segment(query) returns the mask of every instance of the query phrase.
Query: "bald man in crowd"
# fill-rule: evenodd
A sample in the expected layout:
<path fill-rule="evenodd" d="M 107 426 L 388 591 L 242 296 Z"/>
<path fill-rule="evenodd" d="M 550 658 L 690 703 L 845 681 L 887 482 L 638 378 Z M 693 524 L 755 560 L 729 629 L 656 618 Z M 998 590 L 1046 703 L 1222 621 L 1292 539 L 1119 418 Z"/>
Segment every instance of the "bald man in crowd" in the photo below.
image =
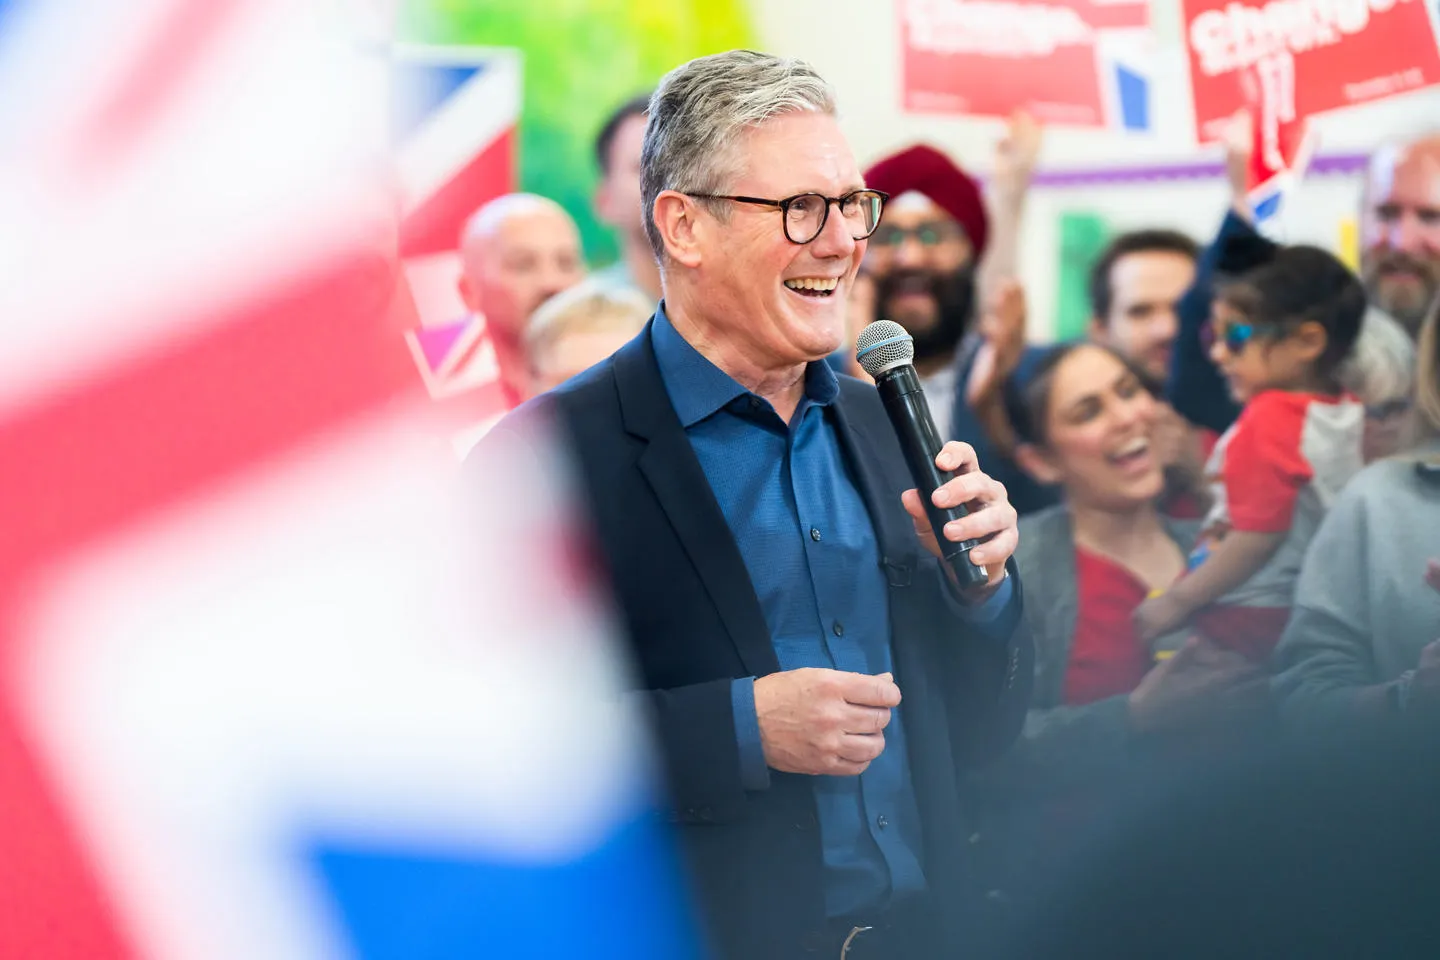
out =
<path fill-rule="evenodd" d="M 550 297 L 578 283 L 586 274 L 578 228 L 568 213 L 555 201 L 532 194 L 517 193 L 503 196 L 486 204 L 467 223 L 461 238 L 462 275 L 459 281 L 459 293 L 469 312 L 484 315 L 487 334 L 493 347 L 511 409 L 528 394 L 529 368 L 524 352 L 524 333 L 531 314 Z"/>
<path fill-rule="evenodd" d="M 1371 303 L 1395 317 L 1415 336 L 1440 287 L 1440 134 L 1433 134 L 1408 143 L 1382 148 L 1373 155 L 1367 177 L 1362 225 L 1362 274 Z"/>

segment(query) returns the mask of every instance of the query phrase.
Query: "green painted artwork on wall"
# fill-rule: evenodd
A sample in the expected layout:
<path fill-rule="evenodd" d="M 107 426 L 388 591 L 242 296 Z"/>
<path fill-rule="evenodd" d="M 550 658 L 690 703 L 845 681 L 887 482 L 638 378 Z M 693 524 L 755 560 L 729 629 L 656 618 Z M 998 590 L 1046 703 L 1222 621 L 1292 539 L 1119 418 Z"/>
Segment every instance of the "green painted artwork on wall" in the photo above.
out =
<path fill-rule="evenodd" d="M 514 47 L 523 53 L 523 101 L 519 129 L 519 188 L 551 197 L 565 206 L 580 226 L 590 265 L 602 266 L 616 257 L 615 241 L 593 215 L 591 199 L 598 172 L 593 153 L 594 136 L 612 110 L 635 95 L 649 91 L 662 75 L 687 59 L 738 47 L 756 46 L 745 0 L 493 0 L 408 0 L 402 9 L 401 32 L 407 42 Z"/>
<path fill-rule="evenodd" d="M 1068 211 L 1061 214 L 1059 220 L 1059 249 L 1054 338 L 1058 342 L 1084 337 L 1091 317 L 1088 283 L 1090 269 L 1110 238 L 1111 230 L 1102 216 L 1092 212 Z"/>

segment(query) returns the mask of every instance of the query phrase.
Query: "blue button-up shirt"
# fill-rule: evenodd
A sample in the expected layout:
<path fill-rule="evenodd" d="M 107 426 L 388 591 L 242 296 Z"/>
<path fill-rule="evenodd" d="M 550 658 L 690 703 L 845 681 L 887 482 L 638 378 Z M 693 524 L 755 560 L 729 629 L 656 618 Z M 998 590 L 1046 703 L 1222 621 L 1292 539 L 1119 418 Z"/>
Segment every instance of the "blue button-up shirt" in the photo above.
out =
<path fill-rule="evenodd" d="M 874 675 L 892 670 L 887 586 L 870 517 L 843 455 L 830 409 L 839 394 L 839 380 L 822 360 L 807 366 L 803 396 L 788 426 L 765 399 L 755 396 L 694 349 L 670 324 L 661 305 L 652 328 L 652 341 L 665 387 L 732 532 L 756 590 L 781 670 L 821 667 Z M 825 899 L 829 915 L 838 916 L 883 906 L 892 897 L 924 890 L 920 821 L 910 774 L 902 707 L 893 712 L 883 753 L 859 777 L 814 777 L 814 785 L 825 869 Z M 754 707 L 753 678 L 740 678 L 731 689 L 746 789 L 763 790 L 770 786 Z M 1008 633 L 1011 590 L 1008 582 L 979 608 L 956 607 L 965 616 Z"/>

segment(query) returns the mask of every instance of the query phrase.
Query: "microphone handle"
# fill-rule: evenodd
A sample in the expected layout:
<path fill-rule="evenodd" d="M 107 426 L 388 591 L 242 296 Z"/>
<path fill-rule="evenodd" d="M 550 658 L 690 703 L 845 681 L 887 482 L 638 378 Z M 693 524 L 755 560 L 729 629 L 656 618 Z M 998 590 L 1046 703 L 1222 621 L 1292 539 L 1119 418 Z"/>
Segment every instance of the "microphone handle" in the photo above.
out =
<path fill-rule="evenodd" d="M 935 506 L 932 499 L 934 491 L 957 474 L 940 470 L 934 463 L 942 445 L 914 366 L 907 364 L 882 373 L 875 383 L 899 441 L 911 475 L 927 512 L 942 553 L 961 587 L 981 586 L 988 581 L 987 571 L 970 560 L 970 551 L 980 540 L 950 541 L 943 536 L 943 529 L 948 522 L 967 516 L 969 512 L 965 506 L 942 508 Z"/>

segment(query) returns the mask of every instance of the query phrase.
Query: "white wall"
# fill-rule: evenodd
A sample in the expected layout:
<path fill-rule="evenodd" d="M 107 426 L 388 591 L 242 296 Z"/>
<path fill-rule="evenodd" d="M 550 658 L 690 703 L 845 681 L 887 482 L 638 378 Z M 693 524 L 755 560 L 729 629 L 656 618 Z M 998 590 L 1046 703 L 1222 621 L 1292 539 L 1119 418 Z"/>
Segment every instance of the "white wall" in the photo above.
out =
<path fill-rule="evenodd" d="M 965 168 L 984 172 L 1001 129 L 1000 121 L 904 114 L 900 108 L 900 31 L 893 0 L 755 0 L 756 25 L 764 50 L 807 59 L 838 88 L 843 125 L 863 166 L 899 148 L 923 140 L 945 149 Z M 1086 189 L 1036 189 L 1028 210 L 1022 240 L 1021 265 L 1039 337 L 1045 337 L 1053 315 L 1058 244 L 1057 215 L 1066 208 L 1098 213 L 1118 226 L 1175 226 L 1203 240 L 1212 232 L 1227 201 L 1220 180 Z M 1156 129 L 1147 135 L 1128 135 L 1076 128 L 1048 129 L 1040 164 L 1047 169 L 1138 166 L 1156 162 L 1219 158 L 1216 151 L 1195 145 L 1186 65 L 1180 40 L 1179 0 L 1152 0 L 1152 17 L 1158 39 L 1152 110 Z M 1440 116 L 1440 88 L 1317 118 L 1321 153 L 1365 153 L 1382 141 L 1431 127 Z M 1311 177 L 1288 205 L 1288 237 L 1335 248 L 1341 219 L 1356 213 L 1359 197 L 1358 177 Z"/>
<path fill-rule="evenodd" d="M 1022 227 L 1020 270 L 1030 308 L 1032 339 L 1048 340 L 1053 330 L 1059 248 L 1059 215 L 1068 210 L 1100 213 L 1117 231 L 1143 227 L 1169 227 L 1181 230 L 1203 243 L 1213 235 L 1228 204 L 1228 191 L 1220 179 L 1077 189 L 1033 189 Z M 1308 242 L 1338 251 L 1341 220 L 1354 215 L 1360 203 L 1360 177 L 1336 175 L 1307 179 L 1298 194 L 1288 200 L 1283 227 L 1285 238 L 1292 242 Z"/>

